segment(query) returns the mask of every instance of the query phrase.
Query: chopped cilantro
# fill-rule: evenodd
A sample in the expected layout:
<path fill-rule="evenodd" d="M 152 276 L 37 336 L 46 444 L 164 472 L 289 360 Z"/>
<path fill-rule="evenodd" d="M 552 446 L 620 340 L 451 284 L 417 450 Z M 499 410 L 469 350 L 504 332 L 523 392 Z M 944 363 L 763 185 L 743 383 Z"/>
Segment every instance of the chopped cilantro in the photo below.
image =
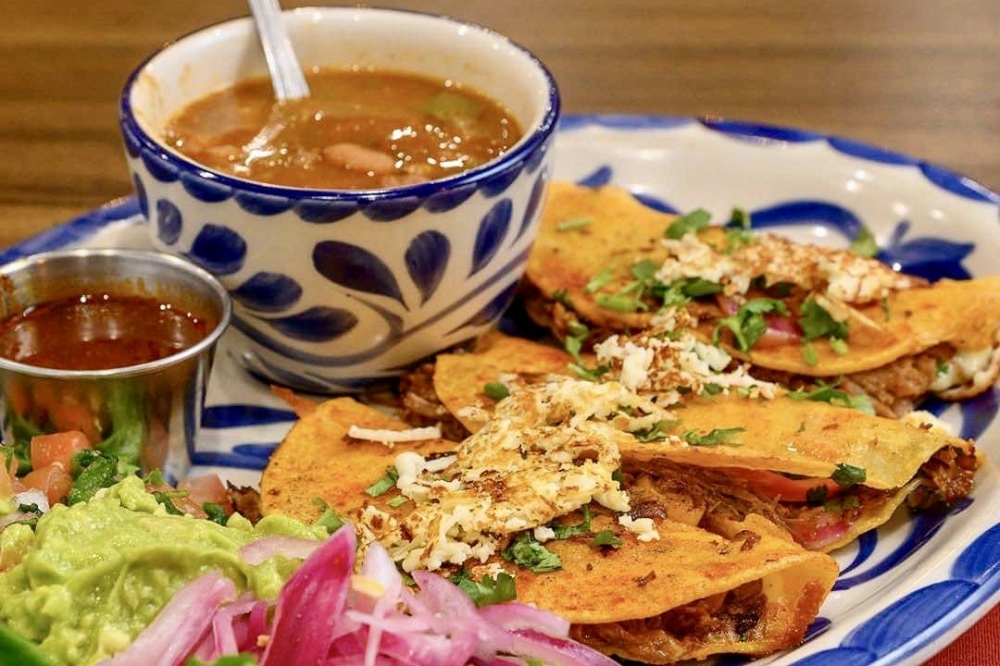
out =
<path fill-rule="evenodd" d="M 607 529 L 595 533 L 589 545 L 594 548 L 605 547 L 618 548 L 622 543 L 621 539 L 616 536 L 613 530 Z"/>
<path fill-rule="evenodd" d="M 313 503 L 322 509 L 322 514 L 312 524 L 325 528 L 328 534 L 332 534 L 341 528 L 346 522 L 339 514 L 330 507 L 321 498 L 314 498 Z"/>
<path fill-rule="evenodd" d="M 808 505 L 813 506 L 821 506 L 827 503 L 828 495 L 828 488 L 824 485 L 820 485 L 808 489 L 806 492 L 806 500 Z"/>
<path fill-rule="evenodd" d="M 950 368 L 950 363 L 943 359 L 936 359 L 936 375 L 943 375 L 949 372 Z"/>
<path fill-rule="evenodd" d="M 594 221 L 592 217 L 585 216 L 583 217 L 578 217 L 563 221 L 557 224 L 556 229 L 561 232 L 567 231 L 584 227 L 590 225 Z"/>
<path fill-rule="evenodd" d="M 602 308 L 622 313 L 627 313 L 648 310 L 648 306 L 643 303 L 638 297 L 625 294 L 598 294 L 595 298 L 596 304 Z"/>
<path fill-rule="evenodd" d="M 702 389 L 702 395 L 714 396 L 724 392 L 725 388 L 721 385 L 716 383 L 706 383 Z"/>
<path fill-rule="evenodd" d="M 555 291 L 552 295 L 552 299 L 567 309 L 573 309 L 573 305 L 571 299 L 569 298 L 567 290 L 563 289 Z"/>
<path fill-rule="evenodd" d="M 543 573 L 555 571 L 562 568 L 561 560 L 558 555 L 550 551 L 535 539 L 530 531 L 525 531 L 517 534 L 507 547 L 501 553 L 504 558 L 522 568 L 528 569 L 536 573 Z"/>
<path fill-rule="evenodd" d="M 863 468 L 844 463 L 839 463 L 830 478 L 843 488 L 849 488 L 859 483 L 863 483 L 867 477 L 866 470 Z"/>
<path fill-rule="evenodd" d="M 386 503 L 391 507 L 396 508 L 405 504 L 411 500 L 404 495 L 399 495 L 391 499 Z"/>
<path fill-rule="evenodd" d="M 594 293 L 611 282 L 613 278 L 613 272 L 610 267 L 606 267 L 597 274 L 593 276 L 583 288 L 584 293 Z"/>
<path fill-rule="evenodd" d="M 722 329 L 727 329 L 731 331 L 734 337 L 736 347 L 742 351 L 749 351 L 764 334 L 767 330 L 767 322 L 764 315 L 768 313 L 786 314 L 787 309 L 784 303 L 778 299 L 756 298 L 748 301 L 741 306 L 735 315 L 718 319 L 713 335 L 713 343 L 718 343 Z"/>
<path fill-rule="evenodd" d="M 850 244 L 848 249 L 853 253 L 863 257 L 871 258 L 876 256 L 879 250 L 878 245 L 874 236 L 869 229 L 862 227 L 858 234 Z"/>
<path fill-rule="evenodd" d="M 830 338 L 829 342 L 832 350 L 837 354 L 843 356 L 848 352 L 848 345 L 845 339 L 838 338 Z"/>
<path fill-rule="evenodd" d="M 708 226 L 712 217 L 709 212 L 703 209 L 699 208 L 684 215 L 676 219 L 669 225 L 664 234 L 665 238 L 677 240 L 681 238 L 688 233 L 693 233 Z"/>
<path fill-rule="evenodd" d="M 398 472 L 395 467 L 391 466 L 386 469 L 385 475 L 380 479 L 365 489 L 365 492 L 372 497 L 377 497 L 385 493 L 389 490 L 394 487 L 398 478 Z"/>
<path fill-rule="evenodd" d="M 578 535 L 585 535 L 590 534 L 591 516 L 588 504 L 582 507 L 583 517 L 581 522 L 574 525 L 562 525 L 554 521 L 551 523 L 550 527 L 553 531 L 556 539 L 563 540 Z"/>
<path fill-rule="evenodd" d="M 794 399 L 828 403 L 837 406 L 854 408 L 869 414 L 874 414 L 874 409 L 870 398 L 865 395 L 852 395 L 832 384 L 827 384 L 819 380 L 812 390 L 797 390 L 788 392 L 788 397 Z"/>
<path fill-rule="evenodd" d="M 510 392 L 506 385 L 500 382 L 489 382 L 484 385 L 483 392 L 491 399 L 499 401 L 509 396 Z"/>
<path fill-rule="evenodd" d="M 514 578 L 506 572 L 499 572 L 494 576 L 485 576 L 478 581 L 472 580 L 464 569 L 449 577 L 455 584 L 469 596 L 477 607 L 509 601 L 516 599 L 516 590 Z"/>
<path fill-rule="evenodd" d="M 737 227 L 743 230 L 748 230 L 752 227 L 750 214 L 744 209 L 738 207 L 734 207 L 731 212 L 727 226 Z"/>
<path fill-rule="evenodd" d="M 224 508 L 219 504 L 211 502 L 207 502 L 202 505 L 202 507 L 206 514 L 208 520 L 224 526 L 228 523 L 228 517 Z"/>
<path fill-rule="evenodd" d="M 835 320 L 826 309 L 819 305 L 813 297 L 804 301 L 801 307 L 799 320 L 798 322 L 803 332 L 805 341 L 809 341 L 824 337 L 846 339 L 848 334 L 848 323 Z"/>
<path fill-rule="evenodd" d="M 649 427 L 630 432 L 639 442 L 648 442 L 666 439 L 669 435 L 669 431 L 675 427 L 679 422 L 668 420 L 661 420 Z"/>
<path fill-rule="evenodd" d="M 180 497 L 187 494 L 176 491 L 171 492 L 153 491 L 151 493 L 158 503 L 164 507 L 167 514 L 174 515 L 183 515 L 183 512 L 175 505 L 173 501 L 175 497 Z"/>
<path fill-rule="evenodd" d="M 802 345 L 801 352 L 803 360 L 808 366 L 812 367 L 818 364 L 818 357 L 815 349 L 811 342 L 806 342 Z"/>
<path fill-rule="evenodd" d="M 81 451 L 73 456 L 72 463 L 72 474 L 74 478 L 67 496 L 67 504 L 71 505 L 88 500 L 100 489 L 109 487 L 121 479 L 119 460 L 117 456 L 94 449 Z"/>
<path fill-rule="evenodd" d="M 716 428 L 703 435 L 691 430 L 686 431 L 683 436 L 684 440 L 689 444 L 694 446 L 739 445 L 734 441 L 730 441 L 730 438 L 739 433 L 745 431 L 745 428 L 739 427 L 731 428 Z"/>

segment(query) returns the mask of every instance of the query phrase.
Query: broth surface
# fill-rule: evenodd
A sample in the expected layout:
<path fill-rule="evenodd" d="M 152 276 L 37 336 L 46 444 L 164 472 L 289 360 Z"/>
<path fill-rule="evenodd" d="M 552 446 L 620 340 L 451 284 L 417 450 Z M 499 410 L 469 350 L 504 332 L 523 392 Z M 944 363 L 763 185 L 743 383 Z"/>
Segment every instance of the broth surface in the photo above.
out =
<path fill-rule="evenodd" d="M 499 103 L 462 85 L 399 72 L 322 68 L 306 74 L 312 92 L 309 98 L 276 105 L 268 77 L 251 79 L 197 101 L 182 110 L 168 125 L 165 139 L 176 150 L 211 169 L 250 180 L 294 187 L 334 189 L 379 189 L 428 181 L 461 173 L 499 157 L 519 140 L 523 132 L 516 121 Z M 262 128 L 277 121 L 277 131 L 263 147 L 250 145 Z"/>
<path fill-rule="evenodd" d="M 32 366 L 68 370 L 98 370 L 130 366 L 160 359 L 192 346 L 208 334 L 208 322 L 154 298 L 135 296 L 112 296 L 100 294 L 52 301 L 35 306 L 0 323 L 0 356 Z"/>

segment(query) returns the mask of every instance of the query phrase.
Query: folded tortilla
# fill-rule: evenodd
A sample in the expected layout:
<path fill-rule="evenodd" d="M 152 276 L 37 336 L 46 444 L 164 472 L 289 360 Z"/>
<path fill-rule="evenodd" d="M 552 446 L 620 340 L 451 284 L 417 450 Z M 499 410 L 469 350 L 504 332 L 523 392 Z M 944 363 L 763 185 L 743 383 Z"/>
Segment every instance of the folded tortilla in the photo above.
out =
<path fill-rule="evenodd" d="M 938 509 L 956 504 L 970 492 L 979 462 L 974 444 L 938 429 L 825 403 L 783 395 L 772 399 L 746 399 L 733 391 L 721 396 L 691 396 L 663 411 L 662 438 L 626 437 L 617 441 L 625 469 L 651 470 L 664 461 L 683 466 L 685 471 L 671 470 L 672 475 L 704 475 L 703 470 L 713 470 L 707 491 L 699 493 L 703 505 L 730 501 L 739 516 L 756 511 L 787 529 L 792 537 L 809 548 L 830 552 L 853 541 L 864 532 L 886 523 L 899 507 L 908 502 L 919 510 Z M 447 390 L 441 400 L 471 432 L 481 427 L 497 403 L 483 394 L 484 383 L 519 375 L 518 367 L 534 357 L 544 358 L 551 378 L 569 376 L 569 354 L 548 345 L 520 338 L 498 339 L 495 335 L 492 343 L 470 354 L 440 356 L 435 378 L 447 376 Z M 784 485 L 803 486 L 812 478 L 818 491 L 844 466 L 863 471 L 865 478 L 828 505 L 817 496 L 810 505 L 802 496 L 776 495 Z M 727 432 L 729 436 L 712 438 L 711 434 Z M 474 411 L 463 408 L 475 403 Z"/>
<path fill-rule="evenodd" d="M 717 323 L 721 314 L 713 296 L 687 307 L 701 319 L 697 329 L 706 341 L 714 340 L 733 355 L 769 372 L 768 377 L 796 383 L 802 378 L 842 379 L 857 391 L 884 394 L 877 406 L 887 415 L 907 412 L 928 392 L 953 401 L 978 395 L 1000 380 L 1000 276 L 988 276 L 967 280 L 943 280 L 931 285 L 901 275 L 884 297 L 837 305 L 837 315 L 850 323 L 845 346 L 832 346 L 822 339 L 814 341 L 806 352 L 800 339 L 757 344 L 748 351 L 737 350 L 728 334 L 718 336 Z M 619 292 L 635 281 L 630 268 L 643 259 L 662 266 L 669 255 L 662 242 L 664 232 L 677 217 L 651 209 L 622 188 L 607 186 L 594 189 L 563 182 L 552 183 L 540 233 L 528 262 L 526 281 L 530 285 L 527 309 L 535 320 L 551 329 L 559 340 L 569 335 L 575 321 L 591 327 L 590 343 L 599 341 L 611 333 L 648 329 L 656 314 L 655 308 L 624 312 L 600 304 L 598 298 Z M 822 262 L 834 263 L 836 259 L 820 255 L 831 250 L 802 245 L 803 257 L 814 251 Z M 723 236 L 717 226 L 699 233 L 713 243 Z M 591 280 L 603 274 L 597 289 Z M 891 367 L 889 374 L 870 374 Z M 587 224 L 565 224 L 569 221 L 587 221 Z"/>
<path fill-rule="evenodd" d="M 589 533 L 545 542 L 545 548 L 561 557 L 562 568 L 541 574 L 519 567 L 499 555 L 465 566 L 474 577 L 506 570 L 514 577 L 518 600 L 535 604 L 569 619 L 575 638 L 609 654 L 653 664 L 664 664 L 728 653 L 760 656 L 799 645 L 838 575 L 837 563 L 825 554 L 808 551 L 787 538 L 784 532 L 759 516 L 716 522 L 713 532 L 660 516 L 650 523 L 659 538 L 641 542 L 641 533 L 625 528 L 610 510 L 592 503 Z M 378 442 L 356 440 L 347 435 L 351 425 L 387 431 L 407 430 L 408 425 L 349 398 L 335 398 L 303 414 L 275 452 L 261 479 L 261 498 L 264 514 L 280 512 L 305 520 L 315 519 L 323 509 L 315 497 L 355 524 L 364 540 L 373 510 L 387 521 L 403 521 L 415 508 L 413 502 L 401 502 L 399 489 L 391 486 L 375 496 L 369 493 L 398 455 L 407 451 L 429 456 L 450 451 L 456 443 L 437 440 L 395 443 L 391 449 Z M 621 543 L 616 547 L 591 545 L 593 534 L 609 529 Z M 579 525 L 584 515 L 576 509 L 557 518 L 561 525 Z"/>

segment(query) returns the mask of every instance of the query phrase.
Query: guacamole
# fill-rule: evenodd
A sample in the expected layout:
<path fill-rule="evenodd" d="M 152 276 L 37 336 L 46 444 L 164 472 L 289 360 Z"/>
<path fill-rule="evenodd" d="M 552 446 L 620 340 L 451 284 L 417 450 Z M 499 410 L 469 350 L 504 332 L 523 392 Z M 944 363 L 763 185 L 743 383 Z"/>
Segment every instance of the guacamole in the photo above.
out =
<path fill-rule="evenodd" d="M 252 567 L 239 557 L 239 548 L 265 535 L 281 535 L 322 539 L 327 531 L 281 516 L 267 516 L 256 525 L 235 514 L 226 526 L 200 519 L 168 513 L 137 477 L 129 477 L 88 501 L 70 506 L 56 505 L 39 520 L 34 531 L 23 525 L 14 525 L 0 533 L 0 555 L 18 553 L 19 563 L 0 574 L 0 621 L 38 645 L 57 662 L 70 666 L 95 664 L 128 646 L 181 586 L 210 570 L 219 570 L 235 582 L 238 591 L 251 591 L 260 598 L 273 599 L 300 562 L 279 556 Z"/>

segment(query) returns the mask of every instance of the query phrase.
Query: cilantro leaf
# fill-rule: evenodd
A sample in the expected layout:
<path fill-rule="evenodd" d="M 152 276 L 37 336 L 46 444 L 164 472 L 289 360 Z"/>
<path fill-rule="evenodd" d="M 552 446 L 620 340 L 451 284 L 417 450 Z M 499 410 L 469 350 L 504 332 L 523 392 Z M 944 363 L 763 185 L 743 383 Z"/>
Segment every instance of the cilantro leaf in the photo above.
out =
<path fill-rule="evenodd" d="M 849 246 L 849 250 L 855 254 L 864 257 L 871 258 L 876 256 L 879 250 L 877 242 L 874 236 L 868 228 L 862 227 L 858 234 Z"/>
<path fill-rule="evenodd" d="M 569 219 L 561 222 L 556 225 L 557 231 L 563 232 L 588 226 L 594 222 L 593 218 L 585 216 Z"/>
<path fill-rule="evenodd" d="M 530 531 L 525 531 L 517 534 L 507 547 L 500 553 L 504 558 L 522 568 L 528 569 L 536 573 L 544 573 L 562 569 L 561 558 L 536 540 Z"/>
<path fill-rule="evenodd" d="M 607 529 L 595 533 L 589 545 L 594 548 L 605 547 L 618 548 L 622 543 L 621 539 L 616 536 L 613 530 Z"/>
<path fill-rule="evenodd" d="M 580 523 L 573 525 L 562 525 L 554 521 L 550 526 L 554 533 L 556 539 L 562 540 L 579 535 L 585 535 L 590 533 L 591 517 L 590 510 L 588 505 L 582 506 L 583 517 Z"/>
<path fill-rule="evenodd" d="M 676 240 L 681 238 L 688 233 L 693 233 L 708 226 L 712 217 L 709 212 L 703 209 L 699 208 L 684 215 L 676 219 L 669 225 L 664 234 L 665 238 Z"/>
<path fill-rule="evenodd" d="M 717 345 L 722 330 L 727 329 L 732 332 L 736 347 L 742 351 L 749 351 L 766 332 L 768 325 L 764 315 L 770 313 L 786 314 L 787 309 L 783 301 L 766 298 L 756 298 L 748 301 L 739 308 L 736 314 L 717 320 L 715 329 L 713 333 L 713 343 Z"/>
<path fill-rule="evenodd" d="M 485 576 L 478 581 L 471 579 L 464 569 L 450 577 L 451 581 L 457 585 L 474 603 L 478 607 L 509 601 L 516 599 L 516 590 L 514 578 L 506 572 L 500 572 L 493 576 Z"/>
<path fill-rule="evenodd" d="M 733 436 L 741 432 L 745 432 L 745 428 L 739 427 L 731 428 L 716 428 L 703 435 L 691 430 L 686 431 L 683 436 L 684 440 L 690 445 L 697 446 L 738 445 L 738 442 L 730 441 Z"/>
<path fill-rule="evenodd" d="M 827 384 L 820 381 L 810 390 L 796 390 L 788 392 L 788 397 L 799 400 L 806 400 L 818 402 L 826 402 L 832 405 L 857 409 L 868 414 L 874 414 L 874 408 L 870 398 L 866 395 L 853 395 L 839 388 L 834 384 Z"/>
<path fill-rule="evenodd" d="M 804 301 L 800 310 L 799 324 L 803 331 L 805 341 L 810 341 L 822 337 L 837 338 L 843 340 L 848 336 L 848 323 L 835 320 L 826 309 L 819 305 L 813 297 Z"/>
<path fill-rule="evenodd" d="M 341 528 L 346 522 L 339 514 L 326 504 L 326 502 L 319 498 L 314 498 L 313 503 L 321 508 L 323 511 L 319 518 L 316 519 L 313 524 L 325 528 L 328 534 L 332 534 Z"/>
<path fill-rule="evenodd" d="M 830 478 L 843 488 L 849 488 L 866 480 L 867 476 L 865 468 L 855 466 L 845 463 L 839 463 Z"/>
<path fill-rule="evenodd" d="M 385 475 L 380 479 L 365 489 L 365 492 L 372 497 L 377 497 L 385 493 L 395 486 L 398 476 L 398 471 L 393 465 L 386 469 Z"/>

